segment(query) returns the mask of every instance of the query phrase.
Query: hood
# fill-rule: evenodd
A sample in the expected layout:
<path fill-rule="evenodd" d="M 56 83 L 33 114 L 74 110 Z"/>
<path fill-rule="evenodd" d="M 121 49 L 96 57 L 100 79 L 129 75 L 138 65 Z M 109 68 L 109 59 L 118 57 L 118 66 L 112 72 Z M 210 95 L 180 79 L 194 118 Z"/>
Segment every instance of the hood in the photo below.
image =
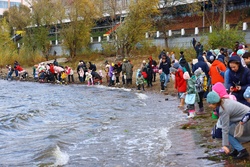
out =
<path fill-rule="evenodd" d="M 218 60 L 214 60 L 212 64 L 212 66 L 217 66 L 222 63 L 222 62 Z"/>
<path fill-rule="evenodd" d="M 212 90 L 216 92 L 216 94 L 217 92 L 220 97 L 221 98 L 227 96 L 228 96 L 228 94 L 225 87 L 221 82 L 217 82 L 217 83 L 213 85 Z"/>
<path fill-rule="evenodd" d="M 230 65 L 229 67 L 230 62 L 234 61 L 235 62 L 239 62 L 240 64 L 239 69 L 245 68 L 242 66 L 241 59 L 240 57 L 236 55 L 237 56 L 231 56 L 228 62 L 228 66 L 231 71 Z M 239 70 L 238 69 L 238 71 L 239 71 Z"/>
<path fill-rule="evenodd" d="M 187 63 L 186 59 L 184 57 L 180 59 L 179 64 L 182 66 Z"/>
<path fill-rule="evenodd" d="M 204 62 L 204 60 L 203 56 L 199 56 L 198 58 L 198 62 Z"/>

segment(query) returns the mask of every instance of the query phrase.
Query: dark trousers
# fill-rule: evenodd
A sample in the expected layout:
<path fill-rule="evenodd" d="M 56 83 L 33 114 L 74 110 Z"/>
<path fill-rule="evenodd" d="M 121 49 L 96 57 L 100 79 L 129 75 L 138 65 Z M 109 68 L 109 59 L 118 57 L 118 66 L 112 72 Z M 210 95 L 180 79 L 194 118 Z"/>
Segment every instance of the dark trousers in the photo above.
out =
<path fill-rule="evenodd" d="M 144 84 L 140 84 L 137 86 L 138 90 L 141 90 L 141 86 L 144 92 L 145 91 L 144 86 Z"/>
<path fill-rule="evenodd" d="M 68 75 L 68 81 L 70 84 L 70 77 L 73 83 L 74 81 L 74 76 L 72 75 Z"/>
<path fill-rule="evenodd" d="M 203 102 L 204 92 L 200 92 L 198 93 L 200 101 L 199 103 L 198 101 L 199 109 L 203 109 Z"/>
<path fill-rule="evenodd" d="M 161 90 L 165 90 L 165 86 L 164 85 L 165 81 L 164 81 L 162 82 L 161 83 Z"/>

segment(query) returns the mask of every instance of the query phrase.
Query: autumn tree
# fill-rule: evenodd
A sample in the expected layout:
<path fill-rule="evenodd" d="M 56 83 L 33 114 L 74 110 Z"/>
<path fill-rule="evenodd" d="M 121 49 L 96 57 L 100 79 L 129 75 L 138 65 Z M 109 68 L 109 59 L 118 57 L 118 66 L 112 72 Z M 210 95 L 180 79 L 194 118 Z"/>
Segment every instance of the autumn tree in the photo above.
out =
<path fill-rule="evenodd" d="M 11 63 L 9 62 L 13 59 L 11 59 L 11 56 L 14 55 L 15 48 L 13 43 L 10 38 L 10 29 L 9 25 L 4 17 L 0 22 L 1 25 L 0 30 L 1 34 L 0 32 L 0 66 L 2 66 L 7 63 Z"/>
<path fill-rule="evenodd" d="M 130 1 L 129 10 L 128 16 L 127 16 L 122 24 L 118 27 L 116 31 L 117 35 L 117 47 L 120 52 L 121 56 L 129 56 L 131 50 L 135 47 L 137 43 L 145 39 L 145 34 L 152 26 L 154 17 L 159 14 L 159 12 L 157 6 L 158 0 L 139 0 L 135 1 Z"/>
<path fill-rule="evenodd" d="M 61 31 L 60 29 L 60 34 L 63 40 L 63 44 L 64 48 L 69 50 L 71 58 L 75 57 L 78 53 L 82 51 L 82 49 L 88 45 L 90 41 L 90 35 L 91 29 L 94 25 L 94 20 L 100 17 L 102 13 L 100 9 L 101 5 L 99 1 L 100 0 L 91 0 L 93 1 L 85 0 L 76 0 L 72 1 L 68 1 L 68 2 L 64 4 L 67 12 L 66 13 L 64 20 L 59 20 L 62 27 Z M 67 22 L 63 21 L 67 19 Z"/>
<path fill-rule="evenodd" d="M 8 17 L 7 17 L 10 27 L 16 27 L 17 30 L 22 30 L 29 25 L 30 25 L 31 21 L 30 8 L 24 5 L 20 4 L 19 6 L 13 6 L 9 8 L 8 13 Z"/>
<path fill-rule="evenodd" d="M 31 21 L 32 27 L 26 29 L 26 35 L 24 40 L 26 49 L 28 49 L 33 52 L 37 51 L 41 51 L 43 55 L 47 60 L 48 58 L 50 49 L 52 48 L 51 43 L 48 36 L 51 26 L 56 22 L 56 18 L 54 16 L 55 11 L 54 7 L 54 3 L 52 1 L 44 0 L 33 0 L 29 2 L 30 5 L 32 10 L 31 15 Z"/>

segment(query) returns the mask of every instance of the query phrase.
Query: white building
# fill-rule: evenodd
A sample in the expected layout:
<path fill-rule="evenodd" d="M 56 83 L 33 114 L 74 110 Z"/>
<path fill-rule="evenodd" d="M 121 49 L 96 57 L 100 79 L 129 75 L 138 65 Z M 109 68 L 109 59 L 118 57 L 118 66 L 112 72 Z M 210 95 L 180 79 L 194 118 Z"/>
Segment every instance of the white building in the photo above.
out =
<path fill-rule="evenodd" d="M 0 0 L 0 15 L 3 15 L 3 12 L 9 9 L 10 7 L 15 6 L 19 6 L 21 4 L 26 5 L 28 4 L 24 1 L 26 0 Z"/>

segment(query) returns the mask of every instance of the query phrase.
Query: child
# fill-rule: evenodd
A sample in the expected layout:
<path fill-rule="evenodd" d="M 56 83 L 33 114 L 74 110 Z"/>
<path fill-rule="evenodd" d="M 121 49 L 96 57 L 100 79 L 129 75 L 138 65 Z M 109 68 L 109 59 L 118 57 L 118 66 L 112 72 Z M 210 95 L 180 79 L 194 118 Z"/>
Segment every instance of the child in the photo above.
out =
<path fill-rule="evenodd" d="M 194 71 L 195 81 L 195 83 L 196 91 L 199 97 L 199 101 L 198 103 L 199 107 L 199 111 L 195 114 L 199 115 L 204 114 L 204 110 L 203 103 L 204 92 L 206 91 L 207 85 L 207 79 L 205 74 L 200 67 Z"/>
<path fill-rule="evenodd" d="M 165 89 L 164 82 L 165 84 L 165 74 L 162 70 L 161 68 L 158 72 L 160 76 L 161 87 L 161 91 L 159 92 L 163 92 Z"/>
<path fill-rule="evenodd" d="M 6 65 L 6 67 L 8 70 L 7 76 L 6 78 L 8 81 L 9 77 L 12 81 L 12 75 L 14 71 L 14 68 L 11 67 L 11 65 Z"/>
<path fill-rule="evenodd" d="M 180 105 L 177 107 L 182 108 L 183 108 L 185 103 L 184 101 L 185 99 L 184 100 L 185 95 L 183 94 L 186 92 L 187 84 L 186 86 L 186 81 L 183 77 L 183 72 L 181 68 L 179 68 L 179 63 L 174 63 L 173 67 L 170 68 L 170 72 L 175 75 L 175 89 L 177 89 L 180 100 Z"/>
<path fill-rule="evenodd" d="M 136 90 L 141 90 L 141 86 L 144 92 L 145 91 L 144 86 L 144 78 L 140 72 L 139 72 L 136 79 L 136 84 L 138 89 Z"/>
<path fill-rule="evenodd" d="M 67 84 L 66 80 L 67 76 L 66 72 L 64 71 L 62 71 L 61 74 L 61 84 Z"/>
<path fill-rule="evenodd" d="M 68 82 L 70 83 L 71 82 L 70 79 L 71 77 L 71 79 L 74 84 L 74 74 L 73 76 L 74 72 L 73 69 L 67 66 L 65 66 L 65 70 L 67 75 L 68 75 Z"/>
<path fill-rule="evenodd" d="M 183 77 L 186 81 L 187 79 L 187 92 L 184 94 L 196 94 L 195 101 L 195 102 L 199 102 L 199 97 L 197 91 L 196 93 L 195 84 L 195 76 L 192 76 L 190 79 L 190 76 L 188 72 L 186 71 L 183 75 Z M 187 105 L 189 115 L 188 118 L 193 118 L 195 115 L 195 103 L 193 104 L 188 104 L 188 107 Z"/>
<path fill-rule="evenodd" d="M 93 86 L 93 79 L 90 71 L 85 73 L 86 77 L 86 81 L 88 82 L 88 86 L 90 86 L 90 82 Z"/>

